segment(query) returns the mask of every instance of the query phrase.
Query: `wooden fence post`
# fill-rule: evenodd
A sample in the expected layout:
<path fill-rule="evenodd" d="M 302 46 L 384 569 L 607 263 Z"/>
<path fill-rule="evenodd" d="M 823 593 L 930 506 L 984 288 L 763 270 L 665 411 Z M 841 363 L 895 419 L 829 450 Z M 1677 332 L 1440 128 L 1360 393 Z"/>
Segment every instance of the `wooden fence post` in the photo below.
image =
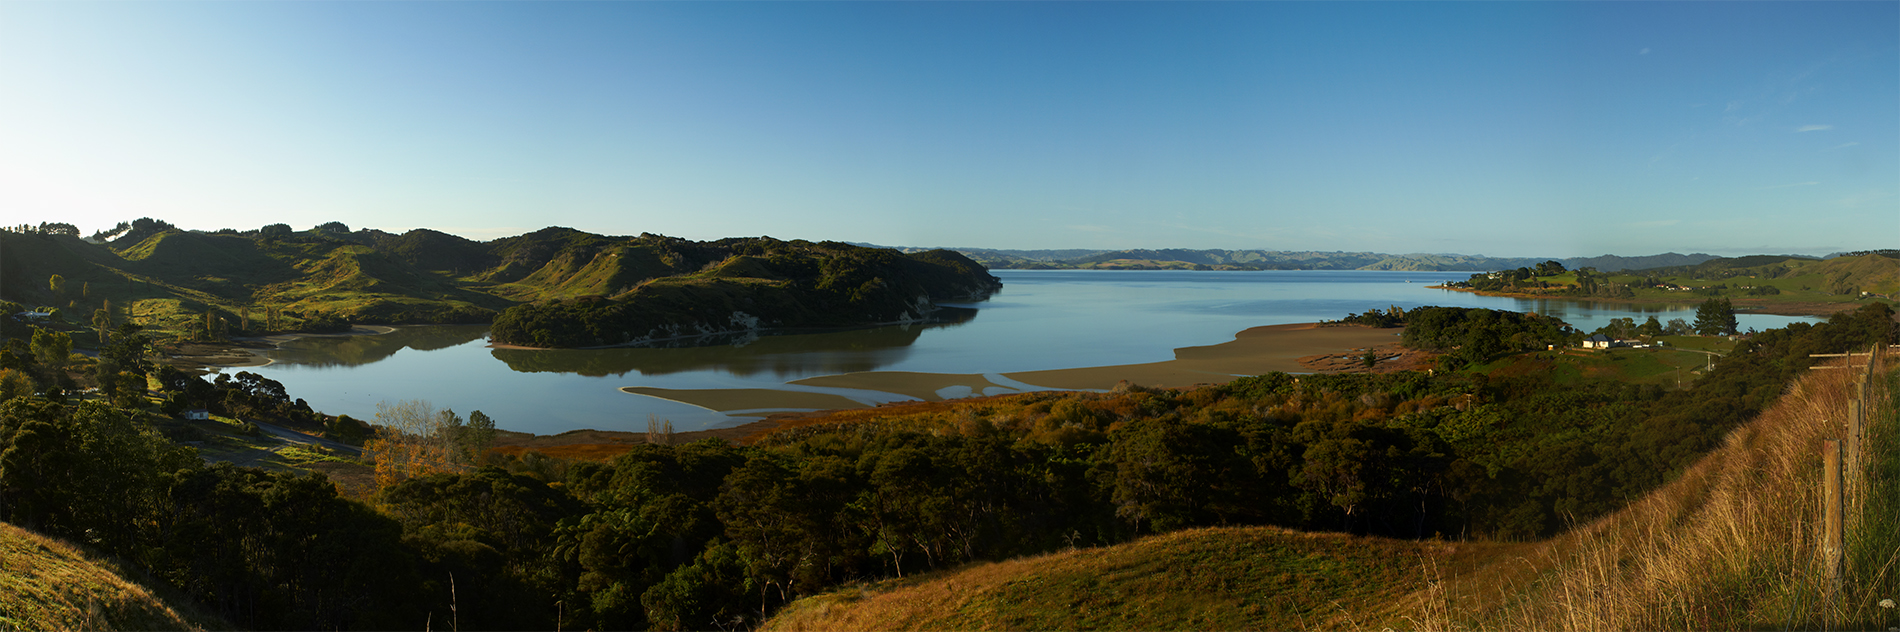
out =
<path fill-rule="evenodd" d="M 1863 443 L 1862 439 L 1863 423 L 1861 418 L 1862 398 L 1858 396 L 1849 400 L 1847 419 L 1845 430 L 1846 436 L 1845 470 L 1847 489 L 1850 493 L 1857 491 L 1860 477 Z"/>
<path fill-rule="evenodd" d="M 1831 604 L 1840 594 L 1843 582 L 1842 563 L 1844 548 L 1842 490 L 1842 446 L 1839 440 L 1829 439 L 1825 441 L 1822 449 L 1824 460 L 1823 518 L 1822 557 L 1828 582 L 1828 600 Z"/>

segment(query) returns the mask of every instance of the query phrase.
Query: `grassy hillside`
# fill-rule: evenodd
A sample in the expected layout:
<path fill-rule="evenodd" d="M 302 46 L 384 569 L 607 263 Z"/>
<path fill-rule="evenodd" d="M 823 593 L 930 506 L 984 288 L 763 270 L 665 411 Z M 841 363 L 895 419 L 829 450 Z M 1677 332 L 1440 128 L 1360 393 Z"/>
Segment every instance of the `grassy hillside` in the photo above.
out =
<path fill-rule="evenodd" d="M 10 524 L 0 523 L 0 630 L 203 630 L 208 623 L 214 628 L 224 627 L 180 612 L 139 584 L 127 579 L 109 563 L 94 558 L 68 544 L 30 532 Z"/>
<path fill-rule="evenodd" d="M 1729 435 L 1725 444 L 1671 482 L 1622 510 L 1540 543 L 1410 541 L 1295 532 L 1267 527 L 1187 530 L 1113 546 L 973 565 L 932 575 L 851 586 L 794 602 L 765 624 L 764 629 L 1535 629 L 1539 630 L 1812 628 L 1887 629 L 1900 624 L 1900 611 L 1880 606 L 1880 599 L 1900 599 L 1900 440 L 1900 421 L 1887 395 L 1897 383 L 1890 370 L 1875 379 L 1871 460 L 1848 519 L 1848 568 L 1843 591 L 1830 602 L 1816 552 L 1819 518 L 1820 438 L 1836 436 L 1856 387 L 1854 371 L 1814 371 L 1799 380 L 1773 408 Z"/>
<path fill-rule="evenodd" d="M 702 297 L 689 288 L 719 285 L 726 289 L 770 286 L 783 292 L 739 298 L 785 305 L 812 303 L 811 292 L 837 289 L 852 297 L 914 291 L 959 279 L 919 268 L 957 269 L 962 277 L 986 276 L 979 266 L 953 253 L 900 253 L 863 249 L 845 271 L 818 260 L 838 259 L 830 253 L 849 246 L 776 241 L 766 238 L 700 242 L 649 234 L 632 237 L 603 236 L 557 227 L 484 243 L 421 228 L 398 236 L 371 230 L 349 232 L 339 224 L 301 232 L 183 231 L 163 222 L 140 220 L 110 243 L 87 242 L 71 235 L 0 232 L 0 300 L 60 309 L 53 326 L 78 331 L 90 325 L 95 311 L 111 306 L 116 323 L 130 321 L 176 337 L 251 335 L 304 329 L 334 331 L 353 323 L 487 323 L 502 311 L 523 302 L 628 299 L 648 288 L 676 302 L 694 303 Z M 889 300 L 872 316 L 856 310 L 843 320 L 856 324 L 891 315 Z M 736 309 L 722 302 L 711 313 L 721 325 Z M 831 288 L 828 284 L 852 276 L 853 288 Z M 688 326 L 698 318 L 645 324 Z M 82 336 L 79 344 L 90 345 L 94 337 Z M 938 288 L 923 294 L 954 294 Z M 208 312 L 214 332 L 205 333 Z M 52 288 L 55 275 L 65 282 Z"/>
<path fill-rule="evenodd" d="M 1096 629 L 1149 630 L 1335 629 L 1376 628 L 1377 621 L 1361 620 L 1340 605 L 1395 601 L 1424 586 L 1432 568 L 1492 558 L 1512 545 L 1395 540 L 1297 532 L 1273 527 L 1191 529 L 1150 537 L 1118 546 L 1069 551 L 973 566 L 914 578 L 853 586 L 794 602 L 761 628 L 784 631 L 866 629 L 913 630 L 1041 630 Z"/>

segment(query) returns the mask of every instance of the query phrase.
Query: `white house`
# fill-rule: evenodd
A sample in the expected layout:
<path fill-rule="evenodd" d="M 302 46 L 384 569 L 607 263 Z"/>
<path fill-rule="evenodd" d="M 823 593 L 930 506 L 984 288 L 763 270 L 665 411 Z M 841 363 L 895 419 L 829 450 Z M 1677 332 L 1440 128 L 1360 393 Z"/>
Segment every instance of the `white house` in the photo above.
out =
<path fill-rule="evenodd" d="M 1606 349 L 1612 346 L 1614 343 L 1610 338 L 1602 334 L 1595 334 L 1583 340 L 1583 348 L 1589 348 Z"/>

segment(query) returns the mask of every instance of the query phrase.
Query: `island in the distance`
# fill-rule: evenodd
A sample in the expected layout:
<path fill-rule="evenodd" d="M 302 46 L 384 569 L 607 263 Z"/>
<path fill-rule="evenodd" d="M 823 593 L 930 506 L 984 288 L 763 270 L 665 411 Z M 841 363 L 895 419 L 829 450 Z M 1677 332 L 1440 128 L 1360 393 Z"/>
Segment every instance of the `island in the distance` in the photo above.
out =
<path fill-rule="evenodd" d="M 587 347 L 639 344 L 770 329 L 844 327 L 930 321 L 942 301 L 980 301 L 1001 288 L 1002 282 L 966 256 L 947 249 L 910 253 L 832 242 L 782 241 L 765 237 L 698 242 L 642 234 L 593 260 L 635 283 L 616 293 L 552 299 L 508 307 L 495 318 L 490 338 L 499 344 L 533 347 Z"/>

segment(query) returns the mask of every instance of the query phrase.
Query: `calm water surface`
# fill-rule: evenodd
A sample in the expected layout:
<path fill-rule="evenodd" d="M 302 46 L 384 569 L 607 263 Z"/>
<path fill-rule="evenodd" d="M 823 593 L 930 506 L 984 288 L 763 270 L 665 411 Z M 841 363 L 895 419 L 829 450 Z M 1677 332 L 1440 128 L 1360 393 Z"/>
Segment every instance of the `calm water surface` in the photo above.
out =
<path fill-rule="evenodd" d="M 868 402 L 898 400 L 888 394 L 788 386 L 784 382 L 813 376 L 873 370 L 988 374 L 1169 360 L 1177 347 L 1219 344 L 1250 327 L 1334 319 L 1371 309 L 1436 305 L 1533 311 L 1560 318 L 1584 331 L 1594 330 L 1619 317 L 1694 320 L 1694 308 L 1499 298 L 1428 289 L 1424 286 L 1470 276 L 1459 272 L 1304 271 L 1224 272 L 999 270 L 1005 289 L 986 302 L 958 305 L 948 323 L 758 337 L 702 347 L 532 351 L 489 348 L 485 342 L 486 326 L 417 326 L 384 335 L 301 339 L 269 354 L 274 364 L 248 369 L 284 383 L 288 391 L 324 412 L 371 418 L 378 402 L 419 399 L 463 413 L 479 409 L 495 418 L 502 428 L 546 434 L 581 428 L 644 431 L 649 415 L 671 420 L 680 431 L 733 425 L 753 420 L 616 390 L 624 385 L 675 388 L 773 388 L 835 392 Z M 1807 318 L 1740 314 L 1741 328 L 1769 329 Z"/>

